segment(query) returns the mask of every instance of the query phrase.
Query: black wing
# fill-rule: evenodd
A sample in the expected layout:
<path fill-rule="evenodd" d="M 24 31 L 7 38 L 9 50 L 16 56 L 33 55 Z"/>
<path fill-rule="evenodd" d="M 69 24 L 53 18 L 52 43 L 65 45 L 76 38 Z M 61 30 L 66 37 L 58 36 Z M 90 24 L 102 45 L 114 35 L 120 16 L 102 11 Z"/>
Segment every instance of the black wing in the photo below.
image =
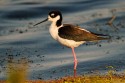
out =
<path fill-rule="evenodd" d="M 71 25 L 67 24 L 63 24 L 65 25 L 59 29 L 58 35 L 63 38 L 66 39 L 77 41 L 92 41 L 106 39 L 102 37 L 100 37 L 96 36 L 98 35 L 93 34 L 90 32 L 83 29 L 79 29 L 81 28 L 78 26 Z"/>

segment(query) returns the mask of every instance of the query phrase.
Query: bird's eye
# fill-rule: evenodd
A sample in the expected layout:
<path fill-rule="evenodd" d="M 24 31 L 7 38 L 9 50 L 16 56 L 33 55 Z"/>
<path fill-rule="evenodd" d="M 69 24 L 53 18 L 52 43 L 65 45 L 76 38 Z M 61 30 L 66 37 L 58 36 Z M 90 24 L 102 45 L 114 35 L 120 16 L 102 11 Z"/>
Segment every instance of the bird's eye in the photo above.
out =
<path fill-rule="evenodd" d="M 53 14 L 52 12 L 51 17 L 54 18 L 55 16 L 54 12 Z"/>

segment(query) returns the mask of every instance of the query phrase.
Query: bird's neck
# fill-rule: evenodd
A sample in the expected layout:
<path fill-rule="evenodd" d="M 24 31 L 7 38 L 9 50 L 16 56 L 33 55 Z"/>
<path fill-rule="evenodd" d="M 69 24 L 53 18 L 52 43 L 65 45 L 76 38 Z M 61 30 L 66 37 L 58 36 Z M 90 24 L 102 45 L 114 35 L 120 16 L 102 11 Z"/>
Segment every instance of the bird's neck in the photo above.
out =
<path fill-rule="evenodd" d="M 57 21 L 53 21 L 51 25 L 51 28 L 53 26 L 54 27 L 58 27 L 62 26 L 62 20 L 61 23 L 58 19 Z"/>
<path fill-rule="evenodd" d="M 60 19 L 56 21 L 56 26 L 58 27 L 62 25 L 62 20 Z"/>
<path fill-rule="evenodd" d="M 56 22 L 52 22 L 50 27 L 49 30 L 50 33 L 52 37 L 56 40 L 58 39 L 58 32 L 59 28 L 63 26 L 62 24 L 59 26 L 56 25 Z"/>

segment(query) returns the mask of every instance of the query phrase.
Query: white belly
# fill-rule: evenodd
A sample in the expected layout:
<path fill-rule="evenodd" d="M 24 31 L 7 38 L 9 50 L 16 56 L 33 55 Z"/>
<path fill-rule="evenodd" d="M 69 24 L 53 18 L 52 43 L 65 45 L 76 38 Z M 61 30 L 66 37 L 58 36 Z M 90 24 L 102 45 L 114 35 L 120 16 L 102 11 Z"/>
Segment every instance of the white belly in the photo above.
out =
<path fill-rule="evenodd" d="M 62 44 L 68 47 L 77 47 L 82 44 L 86 42 L 82 41 L 77 42 L 73 40 L 70 40 L 58 37 L 58 41 Z"/>

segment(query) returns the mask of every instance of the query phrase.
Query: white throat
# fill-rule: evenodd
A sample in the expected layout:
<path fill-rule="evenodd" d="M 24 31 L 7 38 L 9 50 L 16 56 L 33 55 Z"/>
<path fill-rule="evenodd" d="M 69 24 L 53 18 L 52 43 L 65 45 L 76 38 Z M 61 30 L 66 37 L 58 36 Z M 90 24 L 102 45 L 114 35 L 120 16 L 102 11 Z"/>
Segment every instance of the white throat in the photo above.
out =
<path fill-rule="evenodd" d="M 63 26 L 63 24 L 60 26 L 58 28 L 55 21 L 53 21 L 50 26 L 49 31 L 52 37 L 56 40 L 58 39 L 58 29 Z"/>

